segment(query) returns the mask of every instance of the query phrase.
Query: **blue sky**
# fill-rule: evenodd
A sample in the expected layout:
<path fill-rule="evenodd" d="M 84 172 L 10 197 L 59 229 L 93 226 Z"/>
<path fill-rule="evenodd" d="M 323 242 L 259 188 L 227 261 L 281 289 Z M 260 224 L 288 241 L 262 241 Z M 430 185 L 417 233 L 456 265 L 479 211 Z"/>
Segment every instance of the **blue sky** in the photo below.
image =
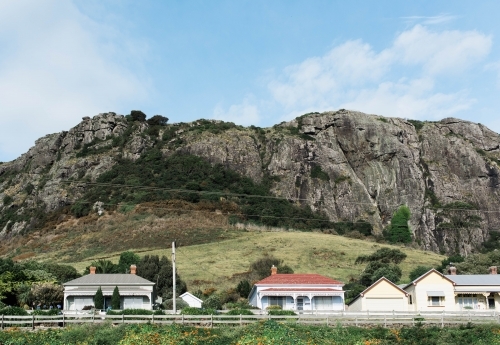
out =
<path fill-rule="evenodd" d="M 127 115 L 132 109 L 140 109 L 150 116 L 161 114 L 176 122 L 206 118 L 220 119 L 246 125 L 269 126 L 308 112 L 344 108 L 382 115 L 425 120 L 437 120 L 451 116 L 482 123 L 500 133 L 500 118 L 497 114 L 500 106 L 500 21 L 500 1 L 286 1 L 272 0 L 232 1 L 26 0 L 1 0 L 0 5 L 0 161 L 10 161 L 28 150 L 40 136 L 72 128 L 83 117 L 109 111 Z"/>

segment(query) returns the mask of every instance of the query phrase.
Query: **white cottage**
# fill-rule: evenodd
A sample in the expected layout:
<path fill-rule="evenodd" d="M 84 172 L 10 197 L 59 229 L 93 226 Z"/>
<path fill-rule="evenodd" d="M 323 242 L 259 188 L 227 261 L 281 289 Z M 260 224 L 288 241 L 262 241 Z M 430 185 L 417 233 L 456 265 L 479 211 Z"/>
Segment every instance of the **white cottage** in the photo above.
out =
<path fill-rule="evenodd" d="M 153 291 L 154 283 L 136 275 L 136 266 L 132 265 L 130 274 L 95 274 L 95 267 L 90 267 L 90 274 L 84 276 L 64 283 L 64 310 L 77 311 L 86 306 L 94 306 L 93 298 L 100 286 L 104 296 L 105 303 L 104 308 L 111 306 L 111 298 L 114 288 L 118 287 L 121 298 L 120 309 L 146 309 L 151 310 L 153 301 Z"/>
<path fill-rule="evenodd" d="M 344 310 L 344 292 L 342 288 L 345 285 L 341 282 L 318 274 L 278 274 L 276 267 L 272 267 L 270 276 L 256 283 L 253 287 L 249 295 L 249 303 L 254 306 L 264 310 L 268 307 L 274 305 L 279 305 L 283 310 L 310 311 L 323 311 Z"/>

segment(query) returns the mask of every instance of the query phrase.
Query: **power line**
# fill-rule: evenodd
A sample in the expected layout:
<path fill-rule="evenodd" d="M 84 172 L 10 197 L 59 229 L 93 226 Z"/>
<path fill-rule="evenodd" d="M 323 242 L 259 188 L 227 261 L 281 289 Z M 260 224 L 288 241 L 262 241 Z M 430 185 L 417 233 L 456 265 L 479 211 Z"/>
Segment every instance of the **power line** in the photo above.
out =
<path fill-rule="evenodd" d="M 60 183 L 69 184 L 83 184 L 93 186 L 128 188 L 146 190 L 170 192 L 209 195 L 216 195 L 238 197 L 260 198 L 290 201 L 312 201 L 311 199 L 303 198 L 288 198 L 284 197 L 249 194 L 243 194 L 218 191 L 200 191 L 177 188 L 156 187 L 139 185 L 131 185 L 107 183 L 72 181 L 60 181 Z M 480 210 L 476 209 L 452 208 L 441 208 L 442 210 L 451 211 L 458 211 L 465 212 L 463 211 L 489 213 L 500 213 L 500 210 Z M 398 207 L 402 204 L 380 204 L 378 203 L 342 201 L 343 204 L 364 205 L 369 205 L 375 207 L 382 205 L 388 207 Z"/>

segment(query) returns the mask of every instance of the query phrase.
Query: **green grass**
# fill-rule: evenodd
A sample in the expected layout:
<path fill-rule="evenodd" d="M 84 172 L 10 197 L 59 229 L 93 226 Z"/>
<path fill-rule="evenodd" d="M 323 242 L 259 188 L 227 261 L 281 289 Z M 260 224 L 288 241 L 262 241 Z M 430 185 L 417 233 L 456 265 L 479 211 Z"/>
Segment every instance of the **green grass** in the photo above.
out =
<path fill-rule="evenodd" d="M 360 274 L 365 265 L 355 265 L 355 260 L 359 255 L 371 253 L 383 247 L 398 248 L 405 252 L 408 256 L 401 264 L 404 281 L 409 281 L 409 272 L 417 266 L 438 266 L 445 257 L 434 253 L 398 246 L 393 246 L 321 233 L 285 232 L 239 232 L 233 234 L 234 238 L 217 242 L 181 247 L 177 251 L 177 266 L 179 274 L 186 282 L 190 291 L 207 288 L 212 286 L 220 290 L 232 288 L 239 282 L 238 274 L 247 271 L 251 263 L 266 253 L 271 254 L 280 259 L 293 268 L 296 273 L 317 273 L 346 282 L 352 277 Z M 164 249 L 148 250 L 144 248 L 134 248 L 142 255 L 171 255 L 170 243 L 164 243 Z M 77 270 L 81 271 L 95 259 L 90 258 L 84 261 L 71 263 Z M 118 262 L 119 252 L 108 256 L 114 262 Z"/>

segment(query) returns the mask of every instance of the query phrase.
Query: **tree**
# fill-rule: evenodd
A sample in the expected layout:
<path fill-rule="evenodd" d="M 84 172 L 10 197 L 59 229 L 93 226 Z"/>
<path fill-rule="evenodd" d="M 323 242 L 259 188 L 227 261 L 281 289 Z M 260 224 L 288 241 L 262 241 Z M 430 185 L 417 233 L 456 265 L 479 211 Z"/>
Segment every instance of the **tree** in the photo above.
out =
<path fill-rule="evenodd" d="M 118 287 L 116 285 L 115 288 L 114 288 L 111 300 L 111 308 L 116 310 L 120 309 L 120 307 L 121 301 L 120 303 L 121 298 Z"/>
<path fill-rule="evenodd" d="M 100 286 L 97 290 L 96 294 L 94 296 L 94 307 L 99 310 L 104 309 L 104 298 L 101 287 Z"/>
<path fill-rule="evenodd" d="M 410 272 L 409 277 L 411 281 L 413 281 L 427 272 L 431 269 L 431 267 L 423 266 L 418 266 Z"/>
<path fill-rule="evenodd" d="M 117 265 L 116 265 L 109 260 L 101 259 L 100 259 L 96 261 L 93 261 L 89 267 L 86 267 L 85 273 L 86 271 L 87 275 L 90 271 L 90 266 L 93 266 L 96 267 L 96 273 L 101 274 L 111 273 L 115 273 Z"/>
<path fill-rule="evenodd" d="M 143 122 L 146 120 L 146 114 L 139 110 L 132 110 L 130 114 L 132 121 L 136 121 Z"/>
<path fill-rule="evenodd" d="M 36 284 L 33 284 L 31 290 L 31 300 L 37 304 L 48 306 L 55 306 L 62 303 L 64 297 L 63 288 L 61 285 L 50 283 L 40 283 Z"/>
<path fill-rule="evenodd" d="M 236 290 L 241 297 L 248 298 L 249 295 L 251 290 L 251 285 L 248 280 L 244 280 L 240 281 L 236 288 Z"/>
<path fill-rule="evenodd" d="M 392 264 L 385 264 L 385 265 L 379 268 L 375 271 L 374 272 L 371 277 L 371 284 L 372 284 L 381 278 L 384 277 L 394 283 L 398 283 L 402 275 L 402 272 L 398 265 Z"/>
<path fill-rule="evenodd" d="M 391 223 L 386 231 L 386 236 L 391 243 L 410 243 L 412 240 L 412 236 L 411 231 L 408 225 L 409 220 L 411 215 L 410 210 L 406 205 L 401 205 L 398 209 L 394 214 L 391 220 Z"/>
<path fill-rule="evenodd" d="M 276 258 L 270 255 L 265 255 L 265 256 L 257 260 L 250 265 L 250 271 L 256 275 L 258 280 L 265 278 L 271 274 L 271 268 L 273 265 L 277 267 L 277 271 L 279 274 L 286 273 L 288 274 L 293 273 L 293 269 L 287 265 L 283 265 L 283 260 Z"/>
<path fill-rule="evenodd" d="M 401 279 L 402 272 L 398 265 L 391 263 L 386 263 L 378 261 L 373 261 L 367 264 L 365 270 L 361 274 L 358 282 L 366 287 L 372 284 L 376 281 L 383 276 L 389 275 L 385 277 L 390 280 L 394 283 L 396 283 Z"/>
<path fill-rule="evenodd" d="M 169 119 L 166 117 L 160 115 L 156 115 L 147 120 L 147 123 L 151 126 L 165 126 L 167 123 Z"/>
<path fill-rule="evenodd" d="M 136 265 L 139 263 L 140 259 L 139 255 L 138 255 L 131 251 L 125 251 L 127 252 L 122 252 L 120 255 L 119 262 L 115 269 L 116 273 L 129 273 L 130 271 L 130 266 L 132 265 Z"/>
<path fill-rule="evenodd" d="M 67 265 L 63 265 L 52 263 L 47 263 L 49 264 L 45 264 L 45 270 L 47 271 L 56 277 L 58 283 L 62 284 L 68 281 L 81 277 L 81 275 L 74 267 Z"/>
<path fill-rule="evenodd" d="M 157 294 L 166 299 L 172 298 L 173 292 L 173 288 L 172 265 L 170 261 L 166 256 L 162 256 L 161 259 L 156 255 L 145 255 L 140 261 L 137 266 L 137 275 L 156 283 L 156 288 Z M 176 292 L 178 295 L 188 291 L 185 282 L 181 280 L 180 276 L 176 273 Z"/>
<path fill-rule="evenodd" d="M 370 262 L 375 261 L 386 263 L 391 263 L 398 264 L 402 262 L 407 256 L 405 253 L 398 249 L 392 249 L 384 247 L 369 255 L 362 255 L 357 257 L 355 264 Z"/>

